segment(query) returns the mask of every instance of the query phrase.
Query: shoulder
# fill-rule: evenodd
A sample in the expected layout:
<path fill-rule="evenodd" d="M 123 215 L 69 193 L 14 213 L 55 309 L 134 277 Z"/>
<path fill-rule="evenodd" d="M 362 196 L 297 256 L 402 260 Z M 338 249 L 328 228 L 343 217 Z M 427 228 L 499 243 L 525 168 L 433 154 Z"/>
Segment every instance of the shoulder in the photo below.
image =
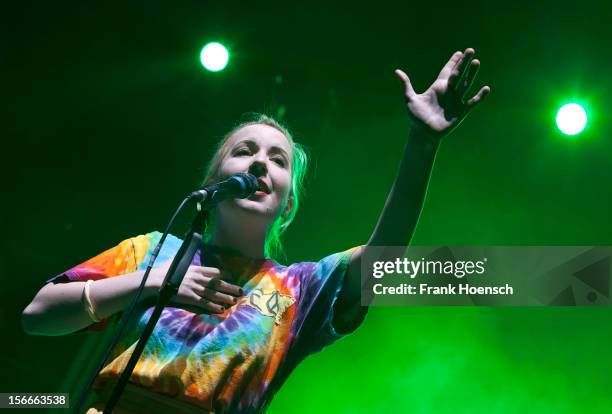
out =
<path fill-rule="evenodd" d="M 340 266 L 347 266 L 352 256 L 361 246 L 357 246 L 350 249 L 330 254 L 317 261 L 308 261 L 293 263 L 286 268 L 293 271 L 297 271 L 308 274 L 314 273 L 323 274 L 327 274 L 333 271 Z"/>
<path fill-rule="evenodd" d="M 127 240 L 134 242 L 132 243 L 147 245 L 156 245 L 160 241 L 163 234 L 162 232 L 155 230 L 150 232 L 143 234 L 135 236 Z M 174 244 L 179 243 L 183 240 L 171 234 L 168 234 L 165 240 L 165 243 Z"/>
<path fill-rule="evenodd" d="M 140 266 L 138 267 L 146 266 L 157 245 L 161 240 L 163 233 L 156 230 L 151 232 L 135 236 L 123 242 L 128 242 L 133 251 L 136 261 Z M 182 243 L 181 239 L 171 234 L 168 234 L 157 257 L 156 262 L 158 264 L 170 259 L 175 256 Z"/>
<path fill-rule="evenodd" d="M 294 263 L 286 267 L 287 274 L 299 277 L 302 282 L 307 284 L 320 285 L 333 277 L 342 279 L 348 267 L 352 254 L 360 247 L 355 247 L 350 249 L 330 254 L 317 261 L 306 261 Z"/>

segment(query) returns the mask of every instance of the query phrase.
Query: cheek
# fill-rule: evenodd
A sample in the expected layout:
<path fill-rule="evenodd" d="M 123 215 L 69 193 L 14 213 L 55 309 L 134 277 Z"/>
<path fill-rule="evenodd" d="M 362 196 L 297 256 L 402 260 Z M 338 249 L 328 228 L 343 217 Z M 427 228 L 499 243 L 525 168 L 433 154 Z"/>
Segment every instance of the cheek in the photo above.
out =
<path fill-rule="evenodd" d="M 279 175 L 276 181 L 276 185 L 279 190 L 279 191 L 283 196 L 283 198 L 287 196 L 290 190 L 291 184 L 291 176 L 287 173 L 286 172 L 280 175 Z"/>
<path fill-rule="evenodd" d="M 220 176 L 224 178 L 228 177 L 244 170 L 244 167 L 238 158 L 228 158 L 221 163 L 219 170 Z"/>

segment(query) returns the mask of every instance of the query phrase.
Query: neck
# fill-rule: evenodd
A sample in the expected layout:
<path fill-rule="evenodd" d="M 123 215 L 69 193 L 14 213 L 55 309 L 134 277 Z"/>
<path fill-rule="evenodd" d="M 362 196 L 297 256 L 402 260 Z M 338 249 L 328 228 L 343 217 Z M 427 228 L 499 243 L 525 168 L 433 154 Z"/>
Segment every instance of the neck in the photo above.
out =
<path fill-rule="evenodd" d="M 225 217 L 218 208 L 216 215 L 213 232 L 209 242 L 212 245 L 233 250 L 246 257 L 257 259 L 261 259 L 265 258 L 265 243 L 267 232 L 267 225 L 244 214 L 234 214 L 230 217 Z"/>

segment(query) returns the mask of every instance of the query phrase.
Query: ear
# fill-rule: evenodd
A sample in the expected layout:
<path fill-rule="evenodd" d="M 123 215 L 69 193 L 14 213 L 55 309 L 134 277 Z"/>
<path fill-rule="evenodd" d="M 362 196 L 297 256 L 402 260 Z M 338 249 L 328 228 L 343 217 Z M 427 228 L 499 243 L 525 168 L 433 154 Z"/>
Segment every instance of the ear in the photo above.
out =
<path fill-rule="evenodd" d="M 294 204 L 294 199 L 292 195 L 288 197 L 285 208 L 281 215 L 282 216 L 284 217 L 287 216 L 292 209 Z"/>

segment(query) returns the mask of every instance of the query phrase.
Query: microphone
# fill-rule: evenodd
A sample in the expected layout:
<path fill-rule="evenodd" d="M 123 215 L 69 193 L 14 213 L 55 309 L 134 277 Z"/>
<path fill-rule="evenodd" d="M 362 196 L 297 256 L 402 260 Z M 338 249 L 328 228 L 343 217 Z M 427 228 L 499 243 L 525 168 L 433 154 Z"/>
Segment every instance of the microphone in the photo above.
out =
<path fill-rule="evenodd" d="M 213 205 L 230 198 L 246 198 L 253 194 L 258 188 L 259 184 L 257 179 L 253 174 L 247 173 L 240 173 L 232 176 L 225 180 L 202 188 L 191 193 L 188 198 L 191 201 L 200 202 L 207 205 Z"/>

